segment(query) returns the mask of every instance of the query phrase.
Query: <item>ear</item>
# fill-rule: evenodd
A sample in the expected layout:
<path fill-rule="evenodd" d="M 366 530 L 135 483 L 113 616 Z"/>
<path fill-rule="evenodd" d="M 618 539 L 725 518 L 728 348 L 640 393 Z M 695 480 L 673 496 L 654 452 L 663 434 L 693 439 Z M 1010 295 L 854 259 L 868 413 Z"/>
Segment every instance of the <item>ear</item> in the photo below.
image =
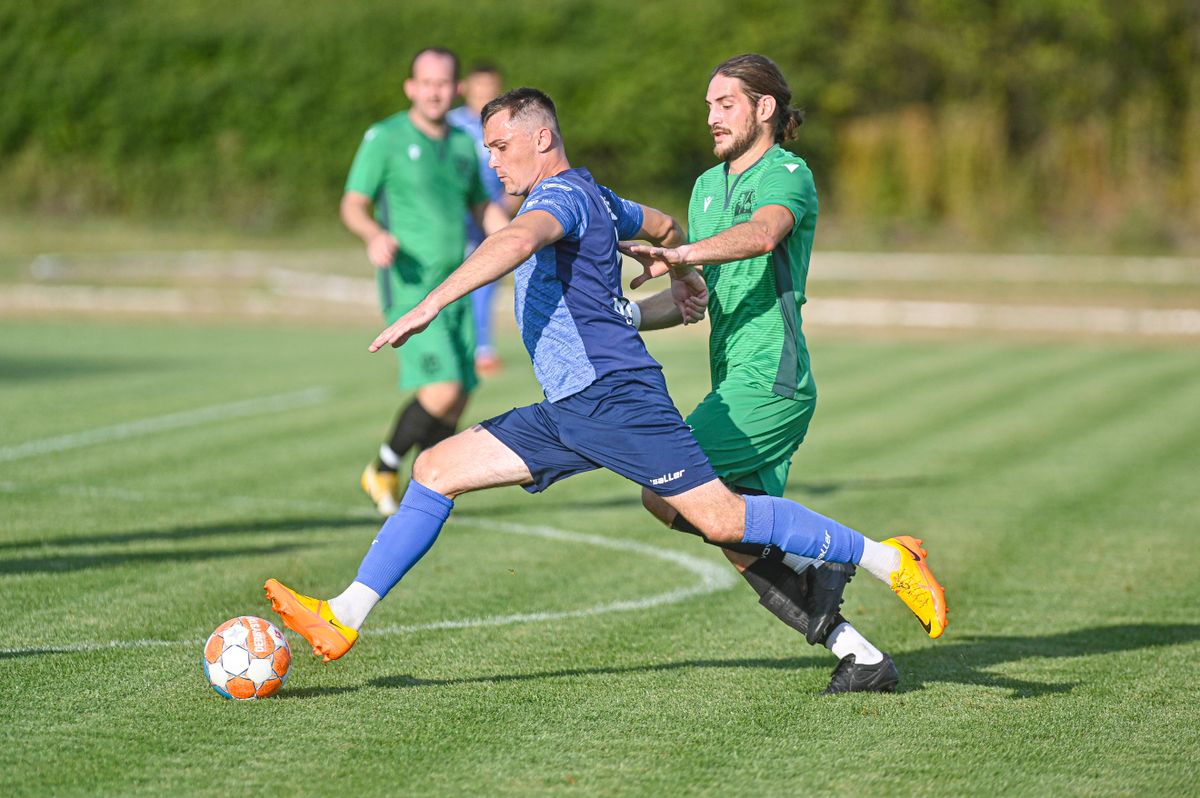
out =
<path fill-rule="evenodd" d="M 457 94 L 460 96 L 465 96 L 467 89 L 467 83 L 464 79 L 457 82 Z"/>
<path fill-rule="evenodd" d="M 543 153 L 549 151 L 553 145 L 553 135 L 549 128 L 543 127 L 538 129 L 534 139 L 536 148 L 539 153 Z"/>
<path fill-rule="evenodd" d="M 777 106 L 776 99 L 770 95 L 765 95 L 759 99 L 756 111 L 757 120 L 761 123 L 764 123 L 771 119 L 775 113 Z"/>
<path fill-rule="evenodd" d="M 415 92 L 415 84 L 412 78 L 409 78 L 404 81 L 403 88 L 405 95 L 410 101 L 413 99 Z"/>

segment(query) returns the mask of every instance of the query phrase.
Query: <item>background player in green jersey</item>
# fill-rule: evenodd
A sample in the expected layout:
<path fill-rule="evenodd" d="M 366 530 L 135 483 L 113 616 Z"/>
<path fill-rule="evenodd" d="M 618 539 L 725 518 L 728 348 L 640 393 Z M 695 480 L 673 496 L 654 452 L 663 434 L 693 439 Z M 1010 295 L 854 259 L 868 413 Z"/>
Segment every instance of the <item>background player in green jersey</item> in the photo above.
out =
<path fill-rule="evenodd" d="M 723 161 L 696 180 L 689 207 L 689 243 L 675 248 L 623 245 L 622 249 L 642 262 L 648 272 L 634 281 L 634 287 L 676 264 L 703 265 L 711 324 L 709 347 L 712 390 L 686 420 L 720 477 L 736 491 L 782 496 L 793 454 L 804 439 L 816 403 L 816 391 L 800 321 L 818 208 L 813 176 L 803 160 L 779 145 L 792 137 L 803 116 L 790 106 L 792 93 L 778 67 L 767 57 L 751 54 L 728 59 L 713 71 L 706 98 L 715 154 Z M 725 547 L 725 554 L 760 595 L 763 605 L 815 644 L 824 644 L 840 659 L 828 692 L 894 690 L 899 678 L 892 659 L 875 648 L 839 614 L 841 594 L 855 566 L 825 563 L 748 546 Z M 667 290 L 638 304 L 641 329 L 655 329 L 697 320 L 704 310 L 697 305 L 685 320 Z M 644 490 L 643 504 L 667 525 L 698 534 L 694 526 L 654 494 Z"/>
<path fill-rule="evenodd" d="M 459 63 L 453 52 L 440 48 L 425 48 L 414 57 L 404 90 L 412 106 L 368 128 L 352 164 L 341 203 L 341 218 L 346 227 L 362 240 L 376 272 L 381 308 L 389 324 L 411 309 L 462 262 L 465 243 L 464 215 L 471 210 L 487 234 L 507 224 L 507 212 L 491 201 L 481 182 L 475 145 L 469 134 L 449 125 L 446 118 L 456 95 Z M 395 513 L 399 499 L 398 467 L 409 449 L 429 447 L 453 434 L 476 379 L 474 367 L 474 329 L 469 301 L 461 301 L 448 308 L 415 345 L 398 350 L 401 389 L 415 389 L 415 397 L 400 409 L 388 439 L 381 445 L 378 458 L 364 469 L 361 484 L 383 515 Z"/>

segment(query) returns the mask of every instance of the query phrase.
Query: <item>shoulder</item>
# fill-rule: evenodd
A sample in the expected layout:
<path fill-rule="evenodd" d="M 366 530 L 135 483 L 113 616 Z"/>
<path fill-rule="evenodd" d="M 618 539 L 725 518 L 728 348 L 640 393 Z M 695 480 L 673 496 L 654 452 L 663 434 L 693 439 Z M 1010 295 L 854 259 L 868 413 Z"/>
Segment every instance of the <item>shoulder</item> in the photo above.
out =
<path fill-rule="evenodd" d="M 378 139 L 385 140 L 394 138 L 402 134 L 411 127 L 406 113 L 401 112 L 376 122 L 367 129 L 363 137 L 364 142 L 372 141 Z"/>
<path fill-rule="evenodd" d="M 763 177 L 787 183 L 813 183 L 812 173 L 806 162 L 798 155 L 777 145 L 767 154 Z"/>
<path fill-rule="evenodd" d="M 473 157 L 476 151 L 475 140 L 472 134 L 463 128 L 457 127 L 452 124 L 448 129 L 447 142 L 451 149 L 470 152 Z"/>

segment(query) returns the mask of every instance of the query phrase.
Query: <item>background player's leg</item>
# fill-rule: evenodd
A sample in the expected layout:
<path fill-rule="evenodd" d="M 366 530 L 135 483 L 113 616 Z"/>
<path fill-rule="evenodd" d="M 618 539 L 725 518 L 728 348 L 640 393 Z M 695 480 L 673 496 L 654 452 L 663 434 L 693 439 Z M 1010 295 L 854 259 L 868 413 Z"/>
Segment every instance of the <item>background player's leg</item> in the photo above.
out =
<path fill-rule="evenodd" d="M 492 338 L 492 308 L 498 282 L 492 282 L 478 288 L 470 294 L 475 324 L 476 343 L 474 356 L 476 370 L 483 376 L 489 376 L 499 371 L 501 364 L 495 350 Z"/>
<path fill-rule="evenodd" d="M 820 569 L 805 567 L 798 572 L 782 562 L 766 559 L 726 547 L 718 543 L 725 555 L 760 597 L 760 603 L 781 621 L 802 634 L 810 645 L 824 645 L 841 659 L 851 653 L 857 654 L 859 664 L 870 665 L 880 661 L 884 656 L 838 613 L 842 591 L 850 578 L 843 573 L 821 574 L 822 569 L 839 568 L 840 564 L 827 563 Z M 672 528 L 703 536 L 660 497 L 647 490 L 643 490 L 643 504 L 658 519 Z M 836 637 L 832 633 L 840 624 L 845 626 Z M 820 577 L 842 576 L 832 581 Z"/>

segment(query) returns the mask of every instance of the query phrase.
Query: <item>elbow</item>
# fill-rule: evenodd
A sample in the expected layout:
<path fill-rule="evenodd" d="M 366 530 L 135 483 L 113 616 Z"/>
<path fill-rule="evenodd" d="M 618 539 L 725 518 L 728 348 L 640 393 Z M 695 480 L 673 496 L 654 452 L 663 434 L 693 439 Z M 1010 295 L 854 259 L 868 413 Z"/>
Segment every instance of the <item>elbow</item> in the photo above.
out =
<path fill-rule="evenodd" d="M 767 229 L 760 227 L 756 231 L 752 245 L 757 255 L 764 255 L 773 251 L 776 247 L 778 242 L 775 238 Z"/>
<path fill-rule="evenodd" d="M 519 257 L 519 262 L 524 262 L 534 255 L 541 246 L 532 232 L 521 228 L 510 228 L 507 236 L 509 245 L 514 255 Z"/>

